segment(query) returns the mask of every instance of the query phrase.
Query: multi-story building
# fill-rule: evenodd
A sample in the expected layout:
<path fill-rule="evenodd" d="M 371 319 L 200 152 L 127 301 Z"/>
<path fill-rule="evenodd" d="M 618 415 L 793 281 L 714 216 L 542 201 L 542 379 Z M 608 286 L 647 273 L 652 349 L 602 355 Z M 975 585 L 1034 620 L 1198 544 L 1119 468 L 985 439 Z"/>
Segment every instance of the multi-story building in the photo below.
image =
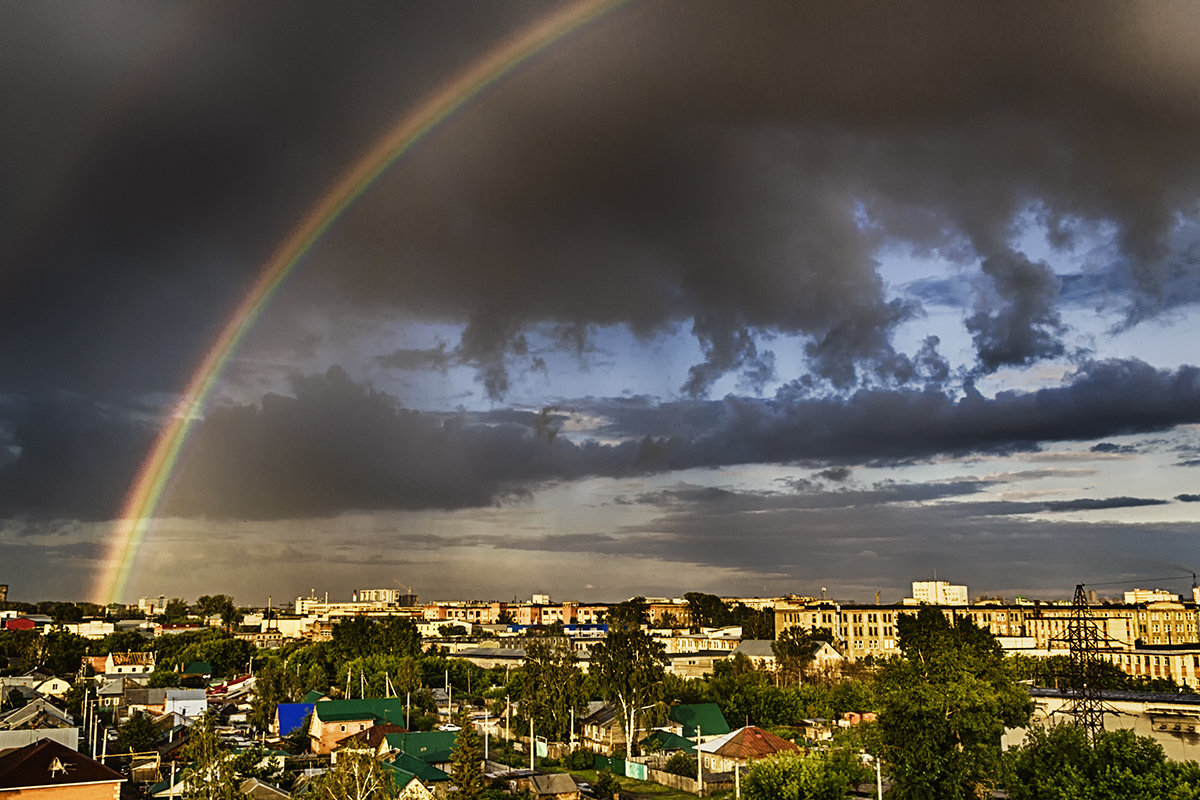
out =
<path fill-rule="evenodd" d="M 932 580 L 934 581 L 913 581 L 912 586 L 912 601 L 919 604 L 959 606 L 968 606 L 968 598 L 967 585 L 952 585 L 945 581 Z"/>
<path fill-rule="evenodd" d="M 781 603 L 775 607 L 776 635 L 789 627 L 829 630 L 849 660 L 868 656 L 883 657 L 897 653 L 896 623 L 900 615 L 917 613 L 919 605 L 853 605 L 817 600 L 795 600 Z M 1200 643 L 1200 612 L 1195 604 L 1162 601 L 1137 604 L 1115 604 L 1091 606 L 1087 615 L 1097 623 L 1104 646 L 1120 652 L 1131 652 L 1136 649 Z M 1068 629 L 1076 612 L 1070 604 L 1007 604 L 991 601 L 970 605 L 935 605 L 950 618 L 965 617 L 1000 638 L 1020 638 L 1032 644 L 1034 650 L 1044 652 L 1060 651 L 1068 647 Z"/>

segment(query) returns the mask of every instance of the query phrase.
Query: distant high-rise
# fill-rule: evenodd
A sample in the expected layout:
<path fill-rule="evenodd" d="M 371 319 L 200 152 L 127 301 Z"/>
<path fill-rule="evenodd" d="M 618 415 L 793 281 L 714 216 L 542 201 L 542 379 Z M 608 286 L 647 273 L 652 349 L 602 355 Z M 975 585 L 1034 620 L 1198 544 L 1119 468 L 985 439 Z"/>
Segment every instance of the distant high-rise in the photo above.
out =
<path fill-rule="evenodd" d="M 924 603 L 935 605 L 964 606 L 968 605 L 968 593 L 966 585 L 953 585 L 943 581 L 934 580 L 932 581 L 913 581 L 912 586 L 912 599 L 918 603 Z"/>

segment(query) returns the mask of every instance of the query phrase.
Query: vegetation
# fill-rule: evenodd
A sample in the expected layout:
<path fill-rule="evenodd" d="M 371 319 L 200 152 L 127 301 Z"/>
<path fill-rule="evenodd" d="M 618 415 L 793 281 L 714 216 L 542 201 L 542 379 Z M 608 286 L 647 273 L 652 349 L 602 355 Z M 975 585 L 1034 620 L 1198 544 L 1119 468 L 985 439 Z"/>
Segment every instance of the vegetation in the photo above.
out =
<path fill-rule="evenodd" d="M 158 738 L 152 719 L 149 714 L 141 711 L 136 711 L 130 715 L 129 719 L 118 727 L 117 744 L 118 752 L 137 753 L 143 753 L 153 749 Z"/>
<path fill-rule="evenodd" d="M 634 753 L 634 732 L 638 729 L 643 710 L 648 706 L 660 701 L 666 661 L 664 647 L 643 630 L 630 627 L 622 627 L 609 631 L 607 637 L 593 646 L 590 670 L 601 696 L 606 700 L 616 702 L 620 709 L 626 742 L 626 752 Z"/>
<path fill-rule="evenodd" d="M 1014 671 L 994 637 L 962 616 L 950 622 L 940 610 L 923 606 L 916 616 L 902 615 L 897 624 L 901 655 L 885 662 L 878 676 L 879 695 L 878 746 L 894 785 L 892 796 L 898 800 L 956 800 L 984 796 L 996 784 L 1001 761 L 1000 738 L 1005 727 L 1026 726 L 1033 707 L 1026 691 L 1017 683 Z"/>
<path fill-rule="evenodd" d="M 486 783 L 483 773 L 483 764 L 481 743 L 477 731 L 465 712 L 457 716 L 456 723 L 460 728 L 451 756 L 450 775 L 457 789 L 456 797 L 462 800 L 475 800 L 480 797 L 486 787 Z"/>
<path fill-rule="evenodd" d="M 1008 789 L 1011 800 L 1195 800 L 1200 797 L 1200 766 L 1193 762 L 1179 763 L 1167 762 L 1162 748 L 1150 738 L 1139 737 L 1129 730 L 1101 732 L 1092 746 L 1083 731 L 1071 725 L 1061 724 L 1049 728 L 1035 727 L 1030 729 L 1026 743 L 1008 753 Z"/>
<path fill-rule="evenodd" d="M 532 719 L 537 733 L 554 741 L 567 741 L 570 736 L 570 727 L 573 715 L 582 716 L 588 698 L 583 674 L 575 663 L 574 654 L 568 646 L 557 640 L 535 639 L 527 642 L 525 663 L 520 667 L 518 696 L 521 719 L 527 721 Z"/>
<path fill-rule="evenodd" d="M 815 752 L 804 756 L 796 754 L 783 754 L 753 762 L 742 779 L 742 791 L 747 800 L 777 800 L 781 798 L 796 798 L 800 800 L 842 800 L 852 784 L 868 781 L 872 774 L 855 755 L 844 751 Z"/>

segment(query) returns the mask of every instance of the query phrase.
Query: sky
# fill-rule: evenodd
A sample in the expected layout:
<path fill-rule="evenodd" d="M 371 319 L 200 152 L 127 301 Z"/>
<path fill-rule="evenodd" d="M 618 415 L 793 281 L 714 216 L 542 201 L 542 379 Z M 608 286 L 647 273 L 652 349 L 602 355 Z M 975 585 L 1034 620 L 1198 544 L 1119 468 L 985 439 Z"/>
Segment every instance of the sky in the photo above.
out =
<path fill-rule="evenodd" d="M 632 596 L 804 594 L 893 603 L 930 577 L 967 584 L 971 596 L 1069 597 L 1078 582 L 1114 596 L 1137 585 L 1187 592 L 1200 557 L 1200 12 L 1191 3 L 807 3 L 629 0 L 558 40 L 501 76 L 395 161 L 322 235 L 264 308 L 194 418 L 121 599 L 228 593 L 244 604 L 400 585 L 428 598 L 617 601 Z M 277 248 L 344 173 L 403 117 L 501 45 L 570 3 L 495 0 L 322 4 L 185 2 L 21 3 L 0 8 L 0 450 L 0 577 L 14 599 L 91 599 L 134 479 L 200 363 Z"/>

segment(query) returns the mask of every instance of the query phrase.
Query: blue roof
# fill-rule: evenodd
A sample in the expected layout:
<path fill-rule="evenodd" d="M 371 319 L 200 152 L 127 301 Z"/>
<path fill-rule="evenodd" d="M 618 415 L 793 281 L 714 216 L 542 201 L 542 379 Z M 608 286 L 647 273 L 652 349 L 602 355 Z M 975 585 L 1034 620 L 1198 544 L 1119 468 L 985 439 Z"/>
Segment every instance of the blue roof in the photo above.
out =
<path fill-rule="evenodd" d="M 300 728 L 304 721 L 305 717 L 313 711 L 314 703 L 283 703 L 277 705 L 277 712 L 279 723 L 279 735 L 287 735 Z"/>

